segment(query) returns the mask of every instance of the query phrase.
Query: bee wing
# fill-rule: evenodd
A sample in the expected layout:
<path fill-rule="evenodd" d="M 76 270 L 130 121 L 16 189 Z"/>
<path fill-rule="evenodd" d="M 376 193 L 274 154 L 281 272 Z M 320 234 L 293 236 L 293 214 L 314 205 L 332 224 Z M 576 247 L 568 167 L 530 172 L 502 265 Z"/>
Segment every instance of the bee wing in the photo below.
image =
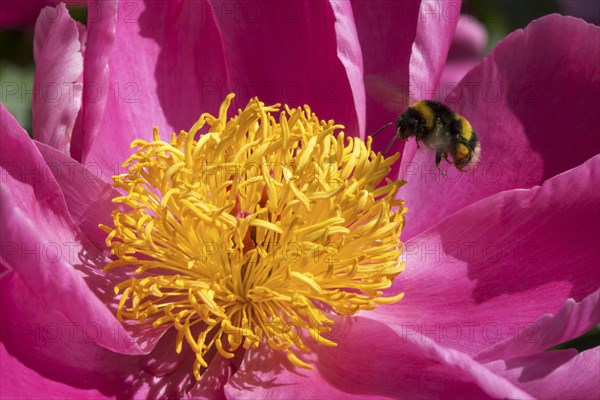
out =
<path fill-rule="evenodd" d="M 364 79 L 367 95 L 379 102 L 390 112 L 398 113 L 406 108 L 409 102 L 409 94 L 401 89 L 397 84 L 388 79 L 375 75 L 367 75 Z"/>

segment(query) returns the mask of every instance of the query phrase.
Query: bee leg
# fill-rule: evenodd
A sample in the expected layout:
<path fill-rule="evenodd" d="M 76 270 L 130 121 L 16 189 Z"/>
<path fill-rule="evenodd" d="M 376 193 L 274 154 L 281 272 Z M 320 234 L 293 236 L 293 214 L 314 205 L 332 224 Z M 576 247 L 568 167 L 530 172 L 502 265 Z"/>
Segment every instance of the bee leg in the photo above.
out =
<path fill-rule="evenodd" d="M 446 177 L 446 175 L 444 171 L 440 168 L 440 164 L 442 159 L 443 153 L 439 152 L 436 153 L 436 158 L 435 160 L 437 169 L 441 172 L 442 176 Z"/>
<path fill-rule="evenodd" d="M 415 139 L 416 145 L 417 145 L 417 149 L 420 149 L 419 140 L 417 139 Z"/>

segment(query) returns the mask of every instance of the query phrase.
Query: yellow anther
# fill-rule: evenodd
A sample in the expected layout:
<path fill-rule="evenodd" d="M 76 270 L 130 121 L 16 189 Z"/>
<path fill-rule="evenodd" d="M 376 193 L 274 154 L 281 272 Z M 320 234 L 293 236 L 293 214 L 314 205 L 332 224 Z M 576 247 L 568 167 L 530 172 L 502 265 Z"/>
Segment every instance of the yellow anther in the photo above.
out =
<path fill-rule="evenodd" d="M 345 137 L 342 126 L 319 120 L 308 107 L 280 111 L 279 104 L 268 107 L 254 98 L 231 119 L 227 119 L 233 95 L 229 95 L 220 108 L 218 118 L 203 113 L 190 131 L 172 135 L 169 141 L 163 141 L 155 127 L 152 141 L 134 140 L 134 154 L 122 165 L 128 172 L 114 177 L 114 186 L 122 193 L 112 201 L 128 206 L 113 212 L 113 227 L 100 226 L 107 234 L 106 242 L 115 257 L 105 268 L 107 272 L 116 267 L 130 267 L 135 276 L 117 285 L 114 290 L 122 295 L 117 312 L 118 320 L 135 320 L 156 328 L 172 327 L 178 333 L 174 345 L 176 352 L 181 352 L 185 343 L 197 354 L 192 371 L 198 379 L 213 357 L 233 358 L 236 352 L 264 345 L 278 351 L 285 351 L 290 362 L 301 368 L 312 368 L 295 354 L 299 351 L 308 351 L 307 339 L 326 346 L 336 346 L 336 341 L 323 337 L 333 324 L 330 314 L 351 315 L 401 300 L 402 294 L 382 295 L 402 269 L 400 233 L 404 223 L 404 203 L 395 196 L 402 182 L 384 181 L 398 155 L 386 158 L 371 151 L 371 144 L 354 137 Z M 210 133 L 198 135 L 200 128 Z"/>

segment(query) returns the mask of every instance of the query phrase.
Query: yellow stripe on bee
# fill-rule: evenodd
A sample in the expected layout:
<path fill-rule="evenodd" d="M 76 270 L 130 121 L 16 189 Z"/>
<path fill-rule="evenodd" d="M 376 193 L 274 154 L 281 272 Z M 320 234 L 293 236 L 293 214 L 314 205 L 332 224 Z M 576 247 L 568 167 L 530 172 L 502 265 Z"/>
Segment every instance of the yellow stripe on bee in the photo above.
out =
<path fill-rule="evenodd" d="M 417 101 L 413 106 L 414 109 L 422 116 L 425 121 L 426 127 L 429 129 L 433 129 L 434 125 L 434 114 L 433 110 L 429 107 L 425 101 Z"/>
<path fill-rule="evenodd" d="M 458 144 L 457 147 L 456 153 L 456 157 L 457 159 L 461 159 L 466 158 L 469 153 L 469 151 L 467 147 L 463 144 Z"/>
<path fill-rule="evenodd" d="M 467 119 L 462 116 L 456 113 L 455 118 L 455 119 L 459 121 L 461 124 L 461 128 L 460 133 L 466 141 L 470 141 L 472 134 L 473 130 L 471 125 L 467 120 Z"/>

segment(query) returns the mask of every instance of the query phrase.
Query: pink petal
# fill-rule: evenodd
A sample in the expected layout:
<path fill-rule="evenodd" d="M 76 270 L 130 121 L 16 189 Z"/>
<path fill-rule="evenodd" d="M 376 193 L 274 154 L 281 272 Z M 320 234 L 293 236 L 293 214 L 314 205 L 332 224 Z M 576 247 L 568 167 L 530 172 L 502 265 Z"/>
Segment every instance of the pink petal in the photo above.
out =
<path fill-rule="evenodd" d="M 172 132 L 190 128 L 202 112 L 216 112 L 227 91 L 223 86 L 227 79 L 220 38 L 209 5 L 201 2 L 153 2 L 129 1 L 115 6 L 113 2 L 102 3 L 96 6 L 103 11 L 96 24 L 88 26 L 91 46 L 91 37 L 106 38 L 100 46 L 96 45 L 96 54 L 86 53 L 86 59 L 98 71 L 90 76 L 89 81 L 99 84 L 103 97 L 98 101 L 94 101 L 93 93 L 84 97 L 84 112 L 91 112 L 84 115 L 82 158 L 85 163 L 91 162 L 103 167 L 107 175 L 112 174 L 131 153 L 129 145 L 134 138 L 151 138 L 153 127 L 157 125 L 163 137 L 169 137 Z M 114 19 L 115 7 L 118 17 Z"/>
<path fill-rule="evenodd" d="M 81 106 L 82 86 L 78 81 L 83 70 L 83 58 L 81 52 L 80 34 L 76 23 L 70 16 L 64 4 L 54 7 L 46 7 L 38 18 L 35 31 L 34 48 L 34 55 L 36 66 L 34 81 L 34 91 L 32 104 L 33 120 L 33 134 L 36 139 L 58 149 L 68 154 L 70 145 L 71 135 L 76 118 Z"/>
<path fill-rule="evenodd" d="M 95 120 L 95 125 L 102 135 L 96 135 L 84 125 L 85 136 L 94 141 L 88 154 L 83 150 L 85 162 L 101 163 L 109 167 L 119 165 L 130 154 L 129 143 L 136 137 L 150 137 L 154 124 L 167 137 L 173 130 L 188 129 L 204 111 L 216 113 L 220 103 L 229 91 L 237 92 L 236 106 L 244 105 L 249 98 L 258 95 L 265 103 L 286 101 L 291 105 L 310 104 L 318 115 L 344 123 L 349 132 L 357 132 L 359 120 L 355 106 L 355 99 L 360 104 L 361 84 L 354 79 L 360 69 L 360 60 L 349 60 L 360 54 L 354 35 L 343 27 L 352 28 L 352 15 L 344 5 L 340 9 L 339 30 L 345 33 L 336 37 L 335 19 L 331 4 L 310 2 L 295 10 L 305 16 L 318 11 L 317 20 L 296 17 L 291 14 L 280 14 L 283 8 L 273 6 L 274 15 L 263 24 L 254 23 L 241 13 L 252 12 L 242 3 L 216 3 L 212 5 L 198 2 L 170 3 L 156 2 L 147 4 L 132 2 L 131 21 L 117 21 L 117 34 L 113 47 L 108 49 L 110 72 L 110 93 L 103 118 Z M 273 51 L 284 52 L 275 60 L 269 58 Z M 224 7 L 234 7 L 232 16 Z M 91 41 L 94 29 L 89 27 Z M 331 58 L 322 59 L 321 54 Z"/>
<path fill-rule="evenodd" d="M 93 323 L 105 330 L 113 329 L 118 333 L 126 335 L 114 316 L 103 302 L 95 295 L 86 282 L 93 284 L 94 289 L 101 289 L 96 282 L 104 278 L 99 273 L 103 265 L 95 265 L 105 259 L 97 248 L 87 241 L 71 220 L 59 187 L 54 179 L 45 162 L 26 133 L 1 104 L 0 113 L 3 123 L 0 128 L 3 150 L 1 169 L 4 184 L 0 187 L 1 207 L 0 229 L 3 241 L 2 260 L 26 282 L 31 290 L 39 296 L 47 310 L 58 313 L 73 323 L 83 324 Z M 98 344 L 115 351 L 134 353 L 142 353 L 138 346 L 128 343 L 116 342 L 107 335 L 98 339 Z M 110 286 L 103 288 L 110 294 Z M 39 310 L 40 315 L 45 311 Z"/>
<path fill-rule="evenodd" d="M 422 1 L 415 40 L 412 49 L 409 67 L 410 81 L 410 96 L 412 100 L 431 99 L 435 96 L 437 88 L 454 34 L 457 25 L 460 19 L 461 0 L 449 0 L 444 2 L 434 1 Z"/>
<path fill-rule="evenodd" d="M 415 336 L 427 335 L 446 346 L 474 355 L 504 340 L 513 338 L 546 313 L 557 313 L 569 297 L 578 302 L 598 289 L 600 282 L 598 267 L 600 263 L 600 225 L 600 193 L 596 187 L 600 176 L 600 154 L 581 166 L 550 179 L 540 187 L 502 192 L 471 205 L 448 217 L 432 228 L 406 243 L 406 270 L 394 280 L 395 290 L 405 292 L 404 299 L 392 306 L 381 307 L 373 312 L 401 326 Z"/>
<path fill-rule="evenodd" d="M 517 358 L 496 362 L 489 364 L 489 368 L 502 375 L 527 392 L 540 399 L 597 399 L 600 393 L 600 347 L 596 347 L 578 354 L 574 349 L 541 353 L 534 356 Z"/>
<path fill-rule="evenodd" d="M 108 252 L 105 245 L 106 233 L 99 228 L 98 224 L 113 225 L 111 213 L 115 206 L 110 200 L 119 194 L 111 185 L 106 182 L 101 168 L 91 163 L 85 166 L 70 158 L 64 154 L 44 144 L 36 143 L 37 147 L 47 164 L 48 174 L 54 178 L 59 185 L 63 195 L 71 218 L 85 236 L 79 239 L 82 243 L 86 243 L 86 249 L 96 265 L 85 264 L 78 268 L 86 272 L 86 282 L 98 297 L 111 311 L 114 316 L 120 298 L 114 294 L 113 289 L 115 285 L 132 277 L 132 271 L 121 269 L 112 270 L 108 273 L 101 272 L 103 267 L 110 261 L 106 256 Z M 153 348 L 155 344 L 160 338 L 164 331 L 148 328 L 140 329 L 137 325 L 127 327 L 129 334 L 146 352 Z"/>
<path fill-rule="evenodd" d="M 412 1 L 351 1 L 359 40 L 362 49 L 366 91 L 367 133 L 372 133 L 383 124 L 395 119 L 400 111 L 407 103 L 405 94 L 409 79 L 409 63 L 411 52 L 411 48 L 415 39 L 420 0 Z M 387 140 L 382 139 L 374 141 L 375 149 L 383 149 L 387 144 Z"/>
<path fill-rule="evenodd" d="M 185 347 L 181 355 L 174 352 L 176 331 L 172 328 L 149 354 L 140 356 L 118 354 L 97 345 L 100 337 L 106 337 L 115 342 L 127 342 L 129 338 L 120 334 L 116 327 L 107 328 L 92 321 L 85 324 L 74 323 L 55 310 L 48 309 L 44 303 L 17 274 L 10 274 L 0 281 L 0 299 L 3 309 L 0 319 L 2 330 L 2 342 L 7 351 L 1 354 L 2 377 L 14 377 L 16 385 L 0 385 L 0 393 L 6 393 L 8 398 L 18 397 L 23 398 L 134 398 L 139 399 L 180 398 L 195 385 L 207 390 L 211 389 L 223 363 L 216 362 L 198 382 L 193 379 L 192 368 L 195 355 Z M 5 365 L 15 366 L 9 375 L 4 372 Z M 39 376 L 44 377 L 36 381 Z"/>
<path fill-rule="evenodd" d="M 177 331 L 173 328 L 167 331 L 150 354 L 135 358 L 138 368 L 142 373 L 138 374 L 134 373 L 142 381 L 150 383 L 148 398 L 182 398 L 185 393 L 185 398 L 204 399 L 225 399 L 223 388 L 233 370 L 233 364 L 240 361 L 237 356 L 232 359 L 225 359 L 216 354 L 207 357 L 208 368 L 202 372 L 200 380 L 196 381 L 192 372 L 196 354 L 185 344 L 180 354 L 175 353 L 175 346 Z"/>
<path fill-rule="evenodd" d="M 583 334 L 600 323 L 600 288 L 580 302 L 569 298 L 562 307 L 555 315 L 549 314 L 544 315 L 524 329 L 512 339 L 506 340 L 479 354 L 476 359 L 485 362 L 498 359 L 529 355 L 542 352 L 556 345 L 566 342 Z"/>
<path fill-rule="evenodd" d="M 0 281 L 0 299 L 3 309 L 0 319 L 3 329 L 2 343 L 11 357 L 2 354 L 2 371 L 4 380 L 5 357 L 15 368 L 15 380 L 32 384 L 27 386 L 21 385 L 0 385 L 5 390 L 15 396 L 20 393 L 22 398 L 41 397 L 42 391 L 46 390 L 44 398 L 58 398 L 73 397 L 78 389 L 82 396 L 90 398 L 97 391 L 109 396 L 119 392 L 122 396 L 131 397 L 132 392 L 136 393 L 140 382 L 133 382 L 140 379 L 138 361 L 136 357 L 118 354 L 97 345 L 104 339 L 112 341 L 117 344 L 127 338 L 121 335 L 115 325 L 104 325 L 93 319 L 73 321 L 39 295 L 38 289 L 30 285 L 21 275 L 12 273 Z M 31 382 L 38 375 L 44 376 L 46 385 L 42 386 L 42 382 Z M 130 379 L 130 385 L 124 384 Z M 69 302 L 74 299 L 68 296 Z"/>
<path fill-rule="evenodd" d="M 99 228 L 98 224 L 104 224 L 112 227 L 111 211 L 116 207 L 110 200 L 120 194 L 108 182 L 109 177 L 103 176 L 103 171 L 97 166 L 90 163 L 83 165 L 55 149 L 41 143 L 36 143 L 37 147 L 47 164 L 50 171 L 60 187 L 71 217 L 75 223 L 95 246 L 100 249 L 105 249 L 106 233 Z"/>
<path fill-rule="evenodd" d="M 444 68 L 440 81 L 440 85 L 438 89 L 438 93 L 436 98 L 442 99 L 451 91 L 455 89 L 458 84 L 470 70 L 474 68 L 482 59 L 473 57 L 471 58 L 453 60 L 448 60 Z"/>
<path fill-rule="evenodd" d="M 283 351 L 268 351 L 263 347 L 248 353 L 241 367 L 226 385 L 225 392 L 228 398 L 242 399 L 259 398 L 269 399 L 290 398 L 354 398 L 358 399 L 391 398 L 413 399 L 418 398 L 486 398 L 490 396 L 528 398 L 526 394 L 460 352 L 443 348 L 428 340 L 421 341 L 399 336 L 397 329 L 374 320 L 359 317 L 355 318 L 336 318 L 335 330 L 326 337 L 338 343 L 338 347 L 327 347 L 315 344 L 310 338 L 307 343 L 313 351 L 299 356 L 313 366 L 313 370 L 298 369 L 288 362 Z"/>
<path fill-rule="evenodd" d="M 3 383 L 0 387 L 1 398 L 97 398 L 101 397 L 146 399 L 171 398 L 181 398 L 195 382 L 192 374 L 193 352 L 184 350 L 180 356 L 174 350 L 176 333 L 174 329 L 170 330 L 149 354 L 140 356 L 118 354 L 97 345 L 103 336 L 115 342 L 131 342 L 130 338 L 121 334 L 116 326 L 103 326 L 92 320 L 84 324 L 71 321 L 58 311 L 48 306 L 43 298 L 37 295 L 19 275 L 12 273 L 0 280 L 0 302 L 4 310 L 0 315 L 3 348 L 7 351 L 0 354 Z M 196 384 L 208 386 L 209 378 L 217 375 L 214 370 L 212 376 L 210 372 Z M 7 379 L 12 384 L 3 384 L 6 377 L 14 377 L 14 381 Z M 10 374 L 5 372 L 5 366 L 11 366 Z"/>
<path fill-rule="evenodd" d="M 448 53 L 448 61 L 474 57 L 479 57 L 483 55 L 486 46 L 488 42 L 488 35 L 485 26 L 474 17 L 469 15 L 462 14 L 456 26 L 454 38 Z"/>
<path fill-rule="evenodd" d="M 448 53 L 448 58 L 440 79 L 440 85 L 436 99 L 443 99 L 460 81 L 466 74 L 481 61 L 488 41 L 488 35 L 484 26 L 472 16 L 466 15 L 461 15 L 456 28 L 455 36 Z"/>
<path fill-rule="evenodd" d="M 366 120 L 366 103 L 364 81 L 364 72 L 362 56 L 362 52 L 359 41 L 353 13 L 352 6 L 349 2 L 344 2 L 330 1 L 335 17 L 335 29 L 337 41 L 337 54 L 345 69 L 352 92 L 355 107 L 358 126 L 358 132 L 349 131 L 348 133 L 359 135 L 365 139 Z M 345 123 L 345 121 L 339 121 L 339 123 Z"/>
<path fill-rule="evenodd" d="M 0 342 L 0 357 L 2 368 L 2 379 L 4 384 L 0 385 L 0 398 L 5 399 L 38 399 L 42 400 L 53 399 L 93 399 L 108 398 L 93 388 L 81 388 L 49 379 L 39 372 L 29 368 L 17 358 L 9 353 L 2 342 Z"/>
<path fill-rule="evenodd" d="M 504 40 L 474 69 L 461 82 L 457 92 L 445 101 L 470 120 L 481 141 L 482 147 L 481 162 L 473 171 L 462 173 L 442 162 L 442 166 L 449 176 L 443 179 L 434 166 L 434 152 L 423 149 L 416 151 L 414 141 L 409 141 L 403 156 L 402 177 L 409 182 L 402 194 L 409 208 L 418 209 L 418 218 L 410 218 L 403 233 L 405 239 L 413 237 L 436 223 L 446 216 L 469 204 L 503 190 L 531 187 L 557 174 L 574 167 L 600 152 L 600 136 L 597 131 L 600 124 L 600 82 L 596 60 L 600 57 L 600 48 L 596 45 L 600 40 L 600 28 L 573 18 L 551 15 L 531 23 L 526 29 L 514 32 Z M 565 132 L 578 132 L 569 137 L 567 148 L 565 144 Z"/>
<path fill-rule="evenodd" d="M 306 103 L 322 119 L 332 119 L 344 125 L 349 133 L 355 134 L 360 130 L 355 100 L 361 101 L 363 88 L 360 80 L 353 82 L 362 68 L 359 45 L 353 22 L 352 10 L 347 4 L 325 1 L 310 1 L 284 4 L 279 7 L 269 3 L 257 3 L 250 7 L 244 2 L 229 3 L 220 1 L 211 1 L 212 10 L 223 44 L 228 75 L 228 84 L 232 91 L 239 93 L 237 105 L 245 105 L 249 98 L 257 95 L 266 103 L 286 102 L 291 106 L 301 106 Z M 260 19 L 252 19 L 256 14 Z"/>
<path fill-rule="evenodd" d="M 98 346 L 99 339 L 105 336 L 116 343 L 130 341 L 128 337 L 121 335 L 116 327 L 105 327 L 93 321 L 83 324 L 72 322 L 59 312 L 47 307 L 43 300 L 33 292 L 19 275 L 11 274 L 0 281 L 0 299 L 3 309 L 0 319 L 2 327 L 2 343 L 8 352 L 0 354 L 3 377 L 2 393 L 7 393 L 8 397 L 61 399 L 66 398 L 130 398 L 141 399 L 180 398 L 193 385 L 192 366 L 194 357 L 191 351 L 180 356 L 174 353 L 175 334 L 166 335 L 150 354 L 141 356 L 119 354 Z M 5 365 L 15 366 L 9 375 L 17 381 L 14 385 L 4 385 Z M 175 358 L 178 368 L 162 368 Z M 44 378 L 35 381 L 40 375 Z"/>
<path fill-rule="evenodd" d="M 359 37 L 363 52 L 365 83 L 367 98 L 367 134 L 371 134 L 384 124 L 395 120 L 412 100 L 430 97 L 428 93 L 434 94 L 443 68 L 446 57 L 460 13 L 460 1 L 414 1 L 356 1 L 352 2 Z M 375 151 L 383 151 L 393 136 L 393 129 L 391 128 L 375 139 L 373 147 Z M 398 141 L 392 151 L 402 151 L 403 143 Z M 399 166 L 394 164 L 392 174 L 397 174 Z"/>
<path fill-rule="evenodd" d="M 234 370 L 231 360 L 216 355 L 209 364 L 207 370 L 203 372 L 201 378 L 187 394 L 192 398 L 197 399 L 220 400 L 225 400 L 226 398 L 224 391 L 224 387 Z"/>
<path fill-rule="evenodd" d="M 109 80 L 109 56 L 115 37 L 115 22 L 124 19 L 119 13 L 119 3 L 112 1 L 90 0 L 88 4 L 88 18 L 87 25 L 88 31 L 84 61 L 82 108 L 74 130 L 71 145 L 71 156 L 78 161 L 84 160 L 101 127 L 99 123 L 102 119 L 111 88 Z"/>

